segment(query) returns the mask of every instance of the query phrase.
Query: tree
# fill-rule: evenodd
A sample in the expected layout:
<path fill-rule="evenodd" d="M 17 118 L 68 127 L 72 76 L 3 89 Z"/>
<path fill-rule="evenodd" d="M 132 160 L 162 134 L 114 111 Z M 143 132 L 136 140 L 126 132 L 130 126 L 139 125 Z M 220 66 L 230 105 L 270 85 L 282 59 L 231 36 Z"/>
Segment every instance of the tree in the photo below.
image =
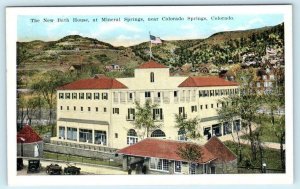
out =
<path fill-rule="evenodd" d="M 55 105 L 56 95 L 56 91 L 57 87 L 61 86 L 66 83 L 70 81 L 69 78 L 63 72 L 55 70 L 53 70 L 38 75 L 34 78 L 31 84 L 31 88 L 37 94 L 42 96 L 48 106 L 49 110 L 49 124 L 52 124 L 53 114 L 53 109 Z M 52 135 L 54 132 L 54 124 L 52 127 Z"/>
<path fill-rule="evenodd" d="M 144 106 L 140 106 L 142 105 L 140 103 L 136 101 L 135 103 L 137 112 L 135 113 L 135 117 L 134 124 L 137 129 L 144 129 L 144 133 L 143 136 L 149 137 L 149 131 L 153 129 L 158 128 L 161 126 L 157 124 L 155 124 L 153 117 L 152 110 L 157 107 L 157 104 L 152 104 L 150 100 L 146 100 Z"/>
<path fill-rule="evenodd" d="M 175 127 L 179 128 L 180 132 L 183 134 L 185 139 L 197 139 L 201 137 L 201 135 L 198 131 L 197 126 L 198 126 L 200 121 L 197 117 L 190 119 L 186 119 L 182 116 L 178 114 L 175 114 L 175 120 L 176 124 Z"/>
<path fill-rule="evenodd" d="M 194 163 L 196 163 L 201 162 L 203 155 L 202 150 L 201 152 L 201 147 L 200 147 L 196 144 L 191 143 L 187 143 L 187 144 L 180 145 L 177 149 L 176 153 L 177 153 L 178 156 L 187 161 L 190 165 L 190 166 Z"/>

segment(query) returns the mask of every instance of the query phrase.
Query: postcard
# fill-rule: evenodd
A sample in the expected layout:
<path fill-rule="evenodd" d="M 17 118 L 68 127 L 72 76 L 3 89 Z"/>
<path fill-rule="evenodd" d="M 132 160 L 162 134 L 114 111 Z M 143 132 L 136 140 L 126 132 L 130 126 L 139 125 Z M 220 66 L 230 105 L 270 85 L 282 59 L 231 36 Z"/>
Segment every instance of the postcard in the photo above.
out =
<path fill-rule="evenodd" d="M 8 183 L 13 186 L 60 185 L 180 185 L 211 184 L 287 184 L 293 182 L 293 147 L 292 14 L 292 5 L 286 5 L 200 6 L 151 6 L 65 7 L 7 7 L 6 12 L 7 77 Z"/>

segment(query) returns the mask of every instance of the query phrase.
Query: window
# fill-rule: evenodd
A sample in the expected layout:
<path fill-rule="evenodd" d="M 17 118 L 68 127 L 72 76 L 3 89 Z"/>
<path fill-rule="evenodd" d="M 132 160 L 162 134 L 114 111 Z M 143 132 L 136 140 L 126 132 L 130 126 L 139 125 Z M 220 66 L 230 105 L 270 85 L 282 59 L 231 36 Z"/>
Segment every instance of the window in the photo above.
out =
<path fill-rule="evenodd" d="M 137 143 L 138 141 L 138 139 L 136 131 L 134 129 L 130 129 L 127 134 L 127 144 L 131 145 Z"/>
<path fill-rule="evenodd" d="M 91 100 L 92 98 L 92 93 L 86 93 L 86 99 L 87 99 Z"/>
<path fill-rule="evenodd" d="M 197 112 L 197 106 L 195 105 L 193 106 L 191 106 L 191 112 Z"/>
<path fill-rule="evenodd" d="M 83 111 L 83 107 L 81 107 L 81 111 Z"/>
<path fill-rule="evenodd" d="M 178 97 L 178 91 L 174 91 L 174 97 Z"/>
<path fill-rule="evenodd" d="M 128 108 L 127 120 L 134 120 L 135 118 L 135 109 L 133 108 Z"/>
<path fill-rule="evenodd" d="M 177 173 L 181 173 L 182 162 L 180 161 L 174 161 L 174 172 Z"/>
<path fill-rule="evenodd" d="M 206 103 L 205 108 L 208 109 L 208 105 Z"/>
<path fill-rule="evenodd" d="M 186 141 L 187 140 L 186 133 L 185 129 L 182 127 L 178 130 L 178 140 L 181 141 Z"/>
<path fill-rule="evenodd" d="M 91 107 L 88 107 L 88 111 L 91 111 Z"/>
<path fill-rule="evenodd" d="M 119 114 L 119 108 L 113 108 L 113 114 Z"/>
<path fill-rule="evenodd" d="M 203 105 L 200 105 L 200 109 L 202 110 L 203 109 Z"/>
<path fill-rule="evenodd" d="M 70 99 L 70 93 L 66 93 L 65 95 L 65 99 Z"/>
<path fill-rule="evenodd" d="M 147 91 L 149 92 L 145 92 L 145 98 L 150 98 L 151 96 L 151 92 Z"/>
<path fill-rule="evenodd" d="M 161 130 L 160 129 L 156 129 L 158 130 L 153 131 L 151 135 L 151 137 L 166 137 L 165 133 Z"/>
<path fill-rule="evenodd" d="M 79 93 L 79 99 L 84 99 L 84 93 Z"/>
<path fill-rule="evenodd" d="M 60 110 L 63 110 L 63 106 L 60 106 Z"/>
<path fill-rule="evenodd" d="M 92 138 L 93 140 L 92 135 L 92 130 L 84 129 L 79 129 L 79 141 L 82 142 L 92 143 Z"/>
<path fill-rule="evenodd" d="M 189 173 L 192 174 L 196 174 L 196 164 L 192 163 L 191 163 L 189 167 Z"/>
<path fill-rule="evenodd" d="M 106 131 L 95 130 L 94 135 L 94 144 L 100 144 L 105 145 L 107 144 L 106 135 Z"/>
<path fill-rule="evenodd" d="M 214 96 L 214 90 L 210 90 L 210 96 Z"/>
<path fill-rule="evenodd" d="M 102 93 L 102 100 L 108 100 L 108 93 Z"/>
<path fill-rule="evenodd" d="M 150 82 L 152 82 L 153 84 L 154 80 L 154 73 L 152 71 L 150 74 Z"/>
<path fill-rule="evenodd" d="M 74 105 L 73 110 L 76 111 L 76 106 L 75 107 Z"/>
<path fill-rule="evenodd" d="M 95 107 L 95 111 L 98 112 L 98 107 Z"/>
<path fill-rule="evenodd" d="M 214 124 L 216 125 L 212 125 L 212 136 L 222 136 L 221 129 L 221 124 Z"/>
<path fill-rule="evenodd" d="M 211 108 L 213 108 L 213 104 L 211 104 Z"/>
<path fill-rule="evenodd" d="M 61 126 L 59 128 L 59 139 L 65 139 L 65 127 Z"/>
<path fill-rule="evenodd" d="M 118 138 L 118 133 L 115 133 L 115 138 Z"/>
<path fill-rule="evenodd" d="M 67 110 L 69 110 L 69 106 L 67 106 Z"/>
<path fill-rule="evenodd" d="M 223 125 L 223 135 L 230 134 L 232 133 L 231 123 L 230 125 L 228 122 L 224 122 Z"/>
<path fill-rule="evenodd" d="M 77 93 L 72 93 L 72 99 L 77 99 Z"/>
<path fill-rule="evenodd" d="M 94 93 L 94 98 L 95 100 L 99 100 L 100 98 L 100 97 L 99 93 Z"/>
<path fill-rule="evenodd" d="M 234 120 L 233 125 L 233 130 L 236 131 L 240 131 L 240 127 L 241 125 L 240 120 Z"/>
<path fill-rule="evenodd" d="M 150 169 L 155 170 L 165 171 L 169 171 L 169 164 L 168 160 L 164 159 L 152 158 L 150 158 Z"/>
<path fill-rule="evenodd" d="M 107 112 L 107 108 L 105 106 L 103 109 L 104 112 Z"/>
<path fill-rule="evenodd" d="M 70 140 L 77 141 L 77 128 L 75 128 L 67 127 L 67 139 Z"/>
<path fill-rule="evenodd" d="M 64 99 L 64 93 L 59 93 L 59 99 Z"/>
<path fill-rule="evenodd" d="M 132 101 L 133 99 L 133 94 L 131 93 L 129 93 L 128 96 L 129 101 Z"/>
<path fill-rule="evenodd" d="M 219 103 L 216 103 L 217 109 L 219 107 Z"/>
<path fill-rule="evenodd" d="M 153 110 L 153 120 L 158 120 L 156 121 L 163 120 L 163 115 L 162 108 L 156 108 L 154 109 Z"/>

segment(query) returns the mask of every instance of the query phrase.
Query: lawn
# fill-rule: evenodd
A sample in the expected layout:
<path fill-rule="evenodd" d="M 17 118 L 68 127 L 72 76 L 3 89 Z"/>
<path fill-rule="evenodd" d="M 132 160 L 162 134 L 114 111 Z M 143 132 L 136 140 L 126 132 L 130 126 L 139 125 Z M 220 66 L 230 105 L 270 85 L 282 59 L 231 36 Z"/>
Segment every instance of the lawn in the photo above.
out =
<path fill-rule="evenodd" d="M 49 159 L 60 160 L 68 162 L 88 163 L 91 164 L 104 165 L 117 167 L 121 167 L 121 164 L 117 163 L 117 162 L 95 158 L 91 158 L 79 156 L 65 154 L 61 154 L 57 153 L 49 152 L 44 151 L 44 156 L 42 156 L 46 159 Z"/>
<path fill-rule="evenodd" d="M 263 155 L 263 162 L 265 162 L 267 166 L 267 169 L 272 169 L 281 170 L 281 164 L 280 155 L 280 151 L 278 150 L 268 148 L 264 148 Z M 239 167 L 244 167 L 245 165 L 246 160 L 249 159 L 250 161 L 251 154 L 251 150 L 249 145 L 242 145 L 242 154 L 243 160 L 240 162 L 238 164 Z M 225 141 L 224 143 L 232 152 L 236 153 L 237 151 L 237 143 L 230 141 Z M 260 166 L 259 157 L 259 153 L 257 153 L 257 160 L 255 161 L 251 161 L 251 162 L 254 168 L 255 167 L 259 168 Z"/>

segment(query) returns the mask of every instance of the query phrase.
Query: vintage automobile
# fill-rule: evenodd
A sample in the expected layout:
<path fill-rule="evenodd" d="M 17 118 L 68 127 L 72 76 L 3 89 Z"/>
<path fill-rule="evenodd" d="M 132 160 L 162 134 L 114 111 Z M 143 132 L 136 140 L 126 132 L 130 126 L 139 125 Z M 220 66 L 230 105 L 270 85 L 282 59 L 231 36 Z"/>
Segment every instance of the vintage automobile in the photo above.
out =
<path fill-rule="evenodd" d="M 27 173 L 35 173 L 40 172 L 41 167 L 40 160 L 32 159 L 30 160 L 28 160 L 28 166 Z"/>
<path fill-rule="evenodd" d="M 80 173 L 81 168 L 79 168 L 72 164 L 67 164 L 67 167 L 64 168 L 64 174 L 69 175 L 79 175 Z"/>
<path fill-rule="evenodd" d="M 23 162 L 23 158 L 17 158 L 17 169 L 18 171 L 23 169 L 24 165 Z"/>
<path fill-rule="evenodd" d="M 50 175 L 61 175 L 62 171 L 62 167 L 57 164 L 51 164 L 47 166 L 46 169 L 46 173 Z"/>

